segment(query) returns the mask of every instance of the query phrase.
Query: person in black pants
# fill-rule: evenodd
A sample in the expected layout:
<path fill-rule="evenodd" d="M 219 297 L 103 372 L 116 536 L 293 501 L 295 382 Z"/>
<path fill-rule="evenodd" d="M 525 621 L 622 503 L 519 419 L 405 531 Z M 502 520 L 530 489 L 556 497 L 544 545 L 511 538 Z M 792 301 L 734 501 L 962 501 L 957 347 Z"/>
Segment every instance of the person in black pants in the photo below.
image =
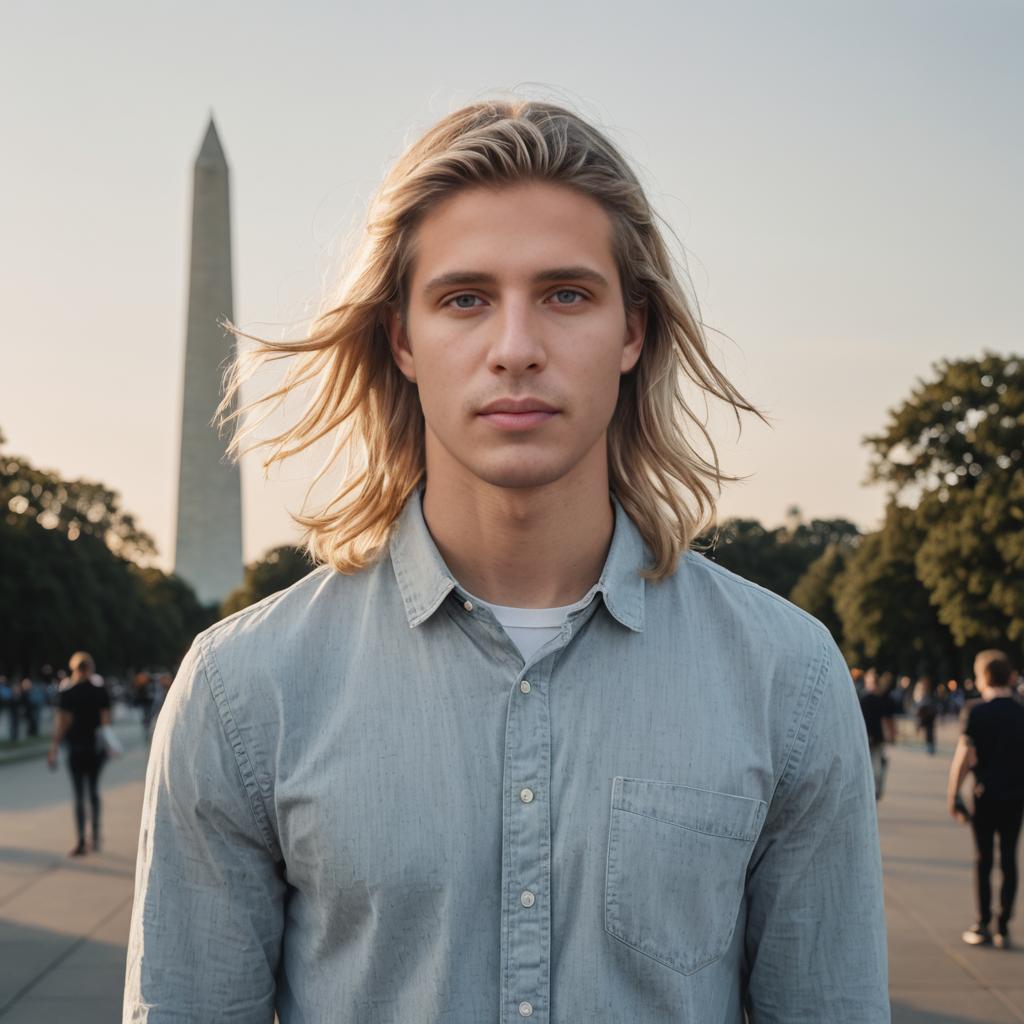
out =
<path fill-rule="evenodd" d="M 963 941 L 972 945 L 994 944 L 999 948 L 1009 948 L 1008 923 L 1012 915 L 1017 887 L 1016 849 L 1024 815 L 1024 706 L 1016 699 L 1013 684 L 1014 672 L 1004 652 L 986 649 L 977 655 L 974 665 L 975 676 L 981 687 L 982 699 L 966 707 L 964 713 L 964 728 L 950 770 L 948 792 L 949 811 L 955 817 L 966 819 L 962 805 L 956 804 L 959 789 L 968 770 L 974 773 L 974 809 L 969 818 L 977 851 L 975 882 L 978 912 L 978 922 L 962 934 Z M 991 930 L 991 875 L 994 864 L 993 851 L 998 834 L 1002 885 L 995 934 Z"/>
<path fill-rule="evenodd" d="M 91 805 L 92 851 L 100 850 L 101 806 L 99 792 L 99 776 L 106 759 L 106 751 L 100 730 L 111 723 L 111 702 L 105 687 L 92 681 L 95 668 L 92 656 L 81 650 L 70 658 L 70 685 L 60 691 L 58 712 L 48 759 L 51 770 L 56 768 L 59 745 L 64 742 L 74 791 L 75 815 L 78 843 L 70 852 L 70 856 L 81 856 L 87 852 L 86 835 L 86 791 Z"/>
<path fill-rule="evenodd" d="M 860 705 L 866 728 L 874 778 L 876 803 L 883 796 L 888 761 L 885 754 L 885 743 L 894 744 L 896 739 L 894 715 L 894 706 L 888 693 L 879 689 L 879 682 L 876 669 L 872 667 L 864 674 L 863 689 L 859 697 Z"/>

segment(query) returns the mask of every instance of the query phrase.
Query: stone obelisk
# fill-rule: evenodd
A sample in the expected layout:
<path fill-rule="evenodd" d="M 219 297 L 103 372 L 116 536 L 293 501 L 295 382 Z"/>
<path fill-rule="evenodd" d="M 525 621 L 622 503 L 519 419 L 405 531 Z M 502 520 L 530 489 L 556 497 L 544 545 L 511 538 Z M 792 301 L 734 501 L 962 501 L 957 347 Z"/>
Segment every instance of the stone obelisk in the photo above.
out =
<path fill-rule="evenodd" d="M 243 580 L 240 470 L 237 463 L 228 461 L 225 452 L 233 422 L 220 434 L 211 422 L 222 394 L 222 375 L 228 359 L 233 356 L 234 340 L 217 321 L 233 318 L 228 165 L 212 117 L 194 164 L 190 275 L 181 432 L 174 572 L 191 585 L 204 605 L 221 601 Z"/>

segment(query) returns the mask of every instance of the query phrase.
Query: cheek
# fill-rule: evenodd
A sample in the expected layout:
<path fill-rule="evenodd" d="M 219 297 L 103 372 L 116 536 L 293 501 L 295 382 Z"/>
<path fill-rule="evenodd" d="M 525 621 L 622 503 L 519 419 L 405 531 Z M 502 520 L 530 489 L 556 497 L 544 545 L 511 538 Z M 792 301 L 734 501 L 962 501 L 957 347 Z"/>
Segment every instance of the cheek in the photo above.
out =
<path fill-rule="evenodd" d="M 617 402 L 621 378 L 620 368 L 621 354 L 619 349 L 610 350 L 607 345 L 595 346 L 584 348 L 582 355 L 568 371 L 567 375 L 571 386 L 583 400 L 589 413 L 593 415 L 610 416 Z"/>
<path fill-rule="evenodd" d="M 451 346 L 440 350 L 424 346 L 416 355 L 416 382 L 420 402 L 426 421 L 437 430 L 444 430 L 446 426 L 456 427 L 460 418 L 460 411 L 464 406 L 466 383 L 470 378 L 470 370 L 458 360 Z"/>
<path fill-rule="evenodd" d="M 459 381 L 466 378 L 464 346 L 460 346 L 450 338 L 437 338 L 422 330 L 412 334 L 412 350 L 414 367 L 422 401 L 426 401 L 426 397 L 439 389 L 457 391 Z"/>

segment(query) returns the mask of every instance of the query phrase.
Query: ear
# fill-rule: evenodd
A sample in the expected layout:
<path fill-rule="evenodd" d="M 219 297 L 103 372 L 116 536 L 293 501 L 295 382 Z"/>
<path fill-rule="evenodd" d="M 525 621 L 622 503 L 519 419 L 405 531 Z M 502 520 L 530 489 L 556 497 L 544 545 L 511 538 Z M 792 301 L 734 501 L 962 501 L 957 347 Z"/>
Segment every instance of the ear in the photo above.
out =
<path fill-rule="evenodd" d="M 400 311 L 396 308 L 388 308 L 384 318 L 384 324 L 392 357 L 400 371 L 409 381 L 415 383 L 415 365 L 405 324 L 402 319 Z"/>
<path fill-rule="evenodd" d="M 620 364 L 620 373 L 624 374 L 630 372 L 639 360 L 646 333 L 647 317 L 647 304 L 627 309 L 626 316 L 626 336 Z"/>

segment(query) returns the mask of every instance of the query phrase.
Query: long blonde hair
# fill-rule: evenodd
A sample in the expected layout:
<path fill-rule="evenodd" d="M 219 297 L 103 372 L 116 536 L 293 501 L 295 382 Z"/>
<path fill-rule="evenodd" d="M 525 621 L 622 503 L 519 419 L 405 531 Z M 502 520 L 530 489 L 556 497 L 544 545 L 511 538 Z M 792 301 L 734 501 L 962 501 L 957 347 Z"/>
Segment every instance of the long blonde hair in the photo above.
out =
<path fill-rule="evenodd" d="M 424 421 L 416 387 L 399 372 L 389 350 L 384 313 L 392 308 L 407 313 L 407 290 L 415 231 L 426 214 L 442 200 L 469 186 L 541 181 L 566 185 L 599 202 L 612 221 L 614 252 L 627 308 L 647 307 L 646 335 L 638 365 L 621 379 L 618 404 L 608 429 L 609 485 L 651 548 L 655 562 L 643 574 L 657 580 L 672 572 L 679 557 L 714 519 L 720 482 L 741 479 L 722 473 L 711 436 L 683 397 L 683 379 L 731 406 L 739 425 L 741 410 L 765 419 L 712 364 L 700 320 L 693 314 L 640 182 L 610 140 L 576 114 L 556 104 L 526 100 L 490 100 L 465 106 L 440 120 L 405 151 L 386 176 L 370 204 L 364 232 L 346 267 L 337 301 L 317 318 L 305 340 L 267 341 L 226 325 L 234 334 L 256 342 L 256 348 L 239 354 L 225 376 L 225 393 L 216 414 L 221 427 L 259 405 L 273 403 L 262 417 L 234 432 L 227 449 L 234 460 L 253 448 L 272 447 L 262 469 L 290 458 L 330 434 L 334 445 L 306 495 L 345 454 L 348 466 L 333 497 L 315 514 L 291 514 L 304 531 L 302 543 L 316 562 L 328 562 L 343 574 L 357 572 L 381 556 L 395 520 L 425 474 Z M 245 448 L 242 443 L 296 388 L 316 384 L 298 420 L 281 432 Z M 280 387 L 239 408 L 239 389 L 262 365 L 284 358 L 293 360 Z M 704 435 L 713 461 L 704 460 L 686 440 L 689 425 Z"/>

